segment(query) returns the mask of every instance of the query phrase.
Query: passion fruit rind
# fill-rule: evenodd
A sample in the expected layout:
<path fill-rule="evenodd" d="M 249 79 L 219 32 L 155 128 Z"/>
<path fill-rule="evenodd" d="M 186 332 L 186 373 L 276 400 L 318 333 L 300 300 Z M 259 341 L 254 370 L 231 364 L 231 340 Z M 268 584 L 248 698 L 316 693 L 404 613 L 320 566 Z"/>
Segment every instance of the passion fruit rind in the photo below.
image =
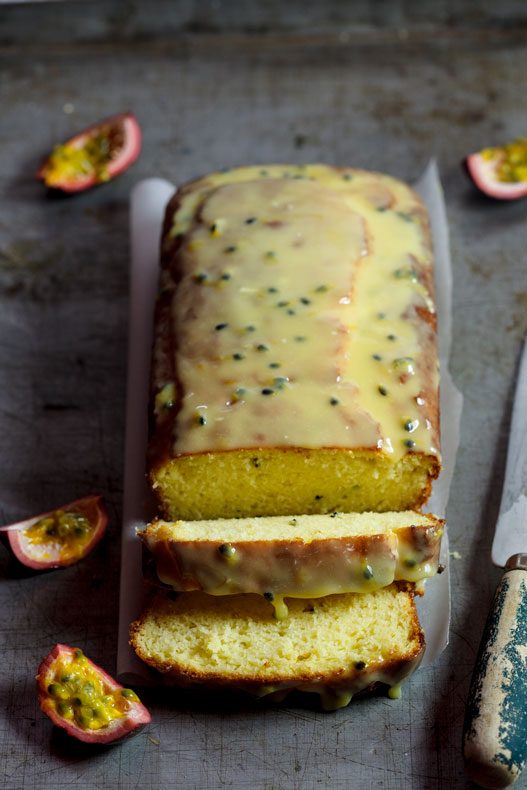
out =
<path fill-rule="evenodd" d="M 101 495 L 89 495 L 64 505 L 60 508 L 40 514 L 29 519 L 11 525 L 7 534 L 9 546 L 19 561 L 26 566 L 36 570 L 43 570 L 69 566 L 88 555 L 97 545 L 105 533 L 108 521 L 108 515 Z"/>
<path fill-rule="evenodd" d="M 132 689 L 125 688 L 100 667 L 86 657 L 81 649 L 57 644 L 39 666 L 36 677 L 39 705 L 42 711 L 47 714 L 55 725 L 64 729 L 70 735 L 85 743 L 102 744 L 115 744 L 130 736 L 139 733 L 151 720 L 151 715 Z"/>
<path fill-rule="evenodd" d="M 142 135 L 138 122 L 132 113 L 127 112 L 110 117 L 84 130 L 65 142 L 55 146 L 52 152 L 37 171 L 37 178 L 43 181 L 48 188 L 69 193 L 81 191 L 110 180 L 125 170 L 138 158 L 141 148 Z"/>
<path fill-rule="evenodd" d="M 490 197 L 501 200 L 512 200 L 527 196 L 527 138 L 520 138 L 512 142 L 500 147 L 487 148 L 468 156 L 463 162 L 467 172 L 477 187 L 485 194 Z"/>

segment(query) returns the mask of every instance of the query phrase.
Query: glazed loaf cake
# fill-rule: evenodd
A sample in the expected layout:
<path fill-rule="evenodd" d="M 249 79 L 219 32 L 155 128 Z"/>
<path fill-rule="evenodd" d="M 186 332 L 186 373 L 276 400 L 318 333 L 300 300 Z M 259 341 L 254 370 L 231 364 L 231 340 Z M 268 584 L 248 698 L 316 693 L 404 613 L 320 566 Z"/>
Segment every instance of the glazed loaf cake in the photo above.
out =
<path fill-rule="evenodd" d="M 149 478 L 164 518 L 188 520 L 253 516 L 417 509 L 429 496 L 432 481 L 439 473 L 438 379 L 431 243 L 426 211 L 416 193 L 397 179 L 375 173 L 319 165 L 286 166 L 246 167 L 209 175 L 180 189 L 169 204 L 164 228 L 161 280 L 156 315 L 153 361 Z"/>
<path fill-rule="evenodd" d="M 288 599 L 289 617 L 281 621 L 274 618 L 272 606 L 259 595 L 230 595 L 219 598 L 199 592 L 182 593 L 174 600 L 159 595 L 140 619 L 131 626 L 131 642 L 140 658 L 163 675 L 165 681 L 185 685 L 199 684 L 205 687 L 239 689 L 259 696 L 294 689 L 318 693 L 326 710 L 347 705 L 352 696 L 381 684 L 389 685 L 392 696 L 398 696 L 398 686 L 418 664 L 424 651 L 424 641 L 415 610 L 412 585 L 400 582 L 372 593 L 341 594 L 312 599 Z"/>
<path fill-rule="evenodd" d="M 239 593 L 258 593 L 274 604 L 277 618 L 288 616 L 284 597 L 315 597 L 344 592 L 370 592 L 389 585 L 395 580 L 420 581 L 437 573 L 441 539 L 444 523 L 436 517 L 415 512 L 396 513 L 376 513 L 262 517 L 225 520 L 175 522 L 155 521 L 138 535 L 154 558 L 159 581 L 177 591 L 200 590 L 212 595 L 227 595 Z"/>

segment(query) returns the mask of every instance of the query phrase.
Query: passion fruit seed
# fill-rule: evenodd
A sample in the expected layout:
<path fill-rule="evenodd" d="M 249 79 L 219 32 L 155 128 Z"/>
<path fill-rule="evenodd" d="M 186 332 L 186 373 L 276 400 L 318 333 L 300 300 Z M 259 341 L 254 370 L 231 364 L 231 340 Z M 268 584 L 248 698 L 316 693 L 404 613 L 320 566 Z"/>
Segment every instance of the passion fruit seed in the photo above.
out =
<path fill-rule="evenodd" d="M 46 174 L 51 180 L 50 186 L 59 178 L 75 180 L 84 176 L 93 176 L 97 182 L 109 181 L 110 177 L 107 167 L 112 155 L 113 142 L 111 136 L 111 129 L 103 128 L 100 132 L 86 142 L 85 146 L 79 148 L 71 146 L 67 143 L 56 145 L 53 150 L 46 169 Z"/>
<path fill-rule="evenodd" d="M 69 702 L 64 700 L 60 700 L 57 704 L 57 710 L 61 716 L 67 719 L 72 719 L 74 715 L 74 711 L 72 706 Z"/>
<path fill-rule="evenodd" d="M 67 690 L 64 685 L 55 682 L 49 684 L 48 689 L 49 694 L 52 696 L 64 699 L 66 699 L 67 695 Z"/>
<path fill-rule="evenodd" d="M 121 695 L 126 699 L 132 701 L 138 701 L 138 697 L 132 689 L 124 688 L 122 689 L 121 690 Z"/>
<path fill-rule="evenodd" d="M 47 688 L 48 693 L 54 701 L 57 712 L 65 719 L 73 721 L 79 728 L 87 730 L 99 730 L 109 725 L 113 720 L 123 718 L 131 703 L 139 702 L 139 699 L 133 690 L 128 688 L 118 688 L 109 692 L 104 686 L 104 682 L 91 667 L 83 653 L 78 649 L 73 652 L 71 664 L 81 664 L 83 669 L 81 674 L 70 672 L 61 661 L 55 671 L 55 678 L 49 684 Z"/>
<path fill-rule="evenodd" d="M 417 429 L 418 425 L 419 424 L 417 420 L 405 419 L 403 423 L 404 430 L 408 432 L 412 432 Z"/>
<path fill-rule="evenodd" d="M 235 555 L 236 551 L 235 547 L 226 543 L 222 543 L 218 548 L 219 553 L 223 556 L 228 559 L 232 559 Z"/>
<path fill-rule="evenodd" d="M 74 547 L 80 547 L 88 541 L 93 531 L 94 527 L 83 513 L 70 511 L 57 510 L 52 514 L 40 520 L 24 531 L 31 544 L 39 545 L 47 543 L 51 537 L 71 550 Z"/>
<path fill-rule="evenodd" d="M 414 270 L 405 268 L 398 268 L 394 273 L 394 277 L 397 279 L 405 279 L 409 280 L 413 282 L 417 282 L 418 278 L 416 273 Z"/>
<path fill-rule="evenodd" d="M 67 141 L 55 146 L 51 154 L 38 171 L 37 177 L 49 187 L 59 189 L 67 193 L 80 191 L 109 180 L 130 166 L 139 155 L 141 147 L 141 133 L 137 121 L 131 113 L 123 113 L 89 128 Z"/>
<path fill-rule="evenodd" d="M 481 153 L 483 159 L 487 160 L 499 159 L 499 163 L 497 169 L 497 177 L 499 181 L 506 183 L 514 183 L 527 181 L 527 138 L 518 138 L 517 140 L 501 147 L 489 148 L 484 149 Z"/>

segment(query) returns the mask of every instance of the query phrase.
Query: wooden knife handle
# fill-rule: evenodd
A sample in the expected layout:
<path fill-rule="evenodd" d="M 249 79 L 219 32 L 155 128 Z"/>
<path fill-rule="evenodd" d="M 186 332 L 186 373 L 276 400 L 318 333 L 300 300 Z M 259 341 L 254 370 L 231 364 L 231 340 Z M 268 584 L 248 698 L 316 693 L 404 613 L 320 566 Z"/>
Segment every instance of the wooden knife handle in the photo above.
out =
<path fill-rule="evenodd" d="M 522 772 L 527 758 L 527 554 L 515 554 L 509 560 L 495 595 L 492 608 L 487 619 L 468 696 L 463 735 L 463 748 L 466 773 L 472 781 L 484 788 L 505 788 L 514 782 Z"/>

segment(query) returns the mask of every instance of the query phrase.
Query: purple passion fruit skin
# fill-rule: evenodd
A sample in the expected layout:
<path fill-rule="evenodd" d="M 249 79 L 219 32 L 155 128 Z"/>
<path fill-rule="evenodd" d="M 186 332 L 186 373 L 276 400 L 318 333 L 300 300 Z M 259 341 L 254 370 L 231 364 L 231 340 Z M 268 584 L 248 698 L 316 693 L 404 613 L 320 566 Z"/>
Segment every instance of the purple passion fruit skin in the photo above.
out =
<path fill-rule="evenodd" d="M 98 744 L 117 744 L 127 737 L 141 731 L 151 720 L 151 716 L 132 689 L 125 688 L 98 666 L 87 658 L 80 649 L 57 644 L 39 666 L 36 677 L 39 706 L 55 725 L 64 729 L 70 735 L 85 743 Z"/>
<path fill-rule="evenodd" d="M 37 178 L 43 181 L 47 187 L 69 193 L 81 191 L 110 180 L 128 168 L 140 155 L 142 134 L 138 123 L 132 113 L 122 113 L 90 127 L 64 143 L 56 145 L 53 151 L 37 172 Z"/>
<path fill-rule="evenodd" d="M 107 512 L 100 495 L 90 495 L 67 504 L 58 509 L 44 513 L 13 525 L 11 530 L 6 533 L 9 545 L 16 557 L 23 565 L 36 570 L 42 570 L 69 566 L 77 562 L 89 554 L 101 540 L 106 530 L 108 519 Z"/>
<path fill-rule="evenodd" d="M 527 138 L 520 138 L 515 141 L 504 146 L 484 149 L 467 157 L 464 162 L 467 172 L 475 184 L 482 192 L 491 197 L 502 200 L 512 200 L 527 196 Z"/>

